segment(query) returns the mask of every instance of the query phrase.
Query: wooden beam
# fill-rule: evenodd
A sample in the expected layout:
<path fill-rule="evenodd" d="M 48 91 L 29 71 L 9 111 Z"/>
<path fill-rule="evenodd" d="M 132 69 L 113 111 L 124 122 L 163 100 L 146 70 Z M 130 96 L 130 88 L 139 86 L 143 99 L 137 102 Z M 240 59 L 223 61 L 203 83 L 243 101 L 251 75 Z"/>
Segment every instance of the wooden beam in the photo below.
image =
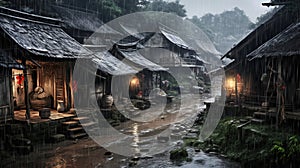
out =
<path fill-rule="evenodd" d="M 271 2 L 269 3 L 262 3 L 262 6 L 267 6 L 267 7 L 279 5 L 290 5 L 293 3 L 291 2 Z"/>
<path fill-rule="evenodd" d="M 26 63 L 26 59 L 24 59 L 23 58 L 22 63 L 24 67 L 23 71 L 24 77 L 24 82 L 25 100 L 26 110 L 25 117 L 26 115 L 26 120 L 30 120 L 30 106 L 29 102 L 28 87 L 28 81 L 27 72 Z"/>

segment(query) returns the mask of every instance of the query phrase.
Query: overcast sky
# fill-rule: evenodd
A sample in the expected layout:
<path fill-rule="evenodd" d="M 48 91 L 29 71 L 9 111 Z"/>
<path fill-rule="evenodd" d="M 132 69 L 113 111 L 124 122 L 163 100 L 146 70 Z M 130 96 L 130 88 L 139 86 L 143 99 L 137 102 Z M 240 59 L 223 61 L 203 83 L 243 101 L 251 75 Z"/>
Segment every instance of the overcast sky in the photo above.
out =
<path fill-rule="evenodd" d="M 237 7 L 245 11 L 246 15 L 249 17 L 252 22 L 255 22 L 257 17 L 267 12 L 270 8 L 260 5 L 264 2 L 269 2 L 272 0 L 180 0 L 180 3 L 185 5 L 185 10 L 186 8 L 188 17 L 191 17 L 195 15 L 200 16 L 202 16 L 207 13 L 219 14 L 220 13 L 227 10 L 231 10 L 235 7 Z M 169 1 L 175 1 L 173 0 L 166 0 Z"/>

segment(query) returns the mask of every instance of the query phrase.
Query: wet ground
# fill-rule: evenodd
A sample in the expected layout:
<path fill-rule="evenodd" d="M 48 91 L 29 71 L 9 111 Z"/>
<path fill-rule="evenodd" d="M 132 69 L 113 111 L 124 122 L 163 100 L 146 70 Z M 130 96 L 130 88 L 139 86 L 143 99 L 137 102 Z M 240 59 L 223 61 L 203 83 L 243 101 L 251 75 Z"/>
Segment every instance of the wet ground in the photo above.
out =
<path fill-rule="evenodd" d="M 189 157 L 192 158 L 192 162 L 185 162 L 180 164 L 172 163 L 169 159 L 169 151 L 182 143 L 181 138 L 187 135 L 198 113 L 202 112 L 203 108 L 202 104 L 203 100 L 209 97 L 203 97 L 200 99 L 196 99 L 189 97 L 186 102 L 182 102 L 179 111 L 175 101 L 161 114 L 154 120 L 146 122 L 140 122 L 128 121 L 114 128 L 117 132 L 127 136 L 124 138 L 119 138 L 119 135 L 111 135 L 107 136 L 103 135 L 100 137 L 101 142 L 95 137 L 82 139 L 73 141 L 69 140 L 56 144 L 40 144 L 35 146 L 34 152 L 27 155 L 18 155 L 11 152 L 6 159 L 1 159 L 1 167 L 23 167 L 21 168 L 32 167 L 64 168 L 68 167 L 73 168 L 80 167 L 103 167 L 112 168 L 127 167 L 131 166 L 136 167 L 148 167 L 152 168 L 163 167 L 196 167 L 239 167 L 237 163 L 230 162 L 223 158 L 201 152 L 195 152 L 192 148 L 188 148 Z M 125 154 L 128 156 L 126 157 L 114 153 Z M 112 153 L 106 149 L 117 152 Z M 104 148 L 100 147 L 99 142 Z M 97 144 L 93 139 L 98 141 Z M 198 136 L 194 134 L 190 136 Z M 140 114 L 136 113 L 137 117 Z"/>
<path fill-rule="evenodd" d="M 89 139 L 82 139 L 78 141 L 67 141 L 57 144 L 47 144 L 41 145 L 36 147 L 36 151 L 28 155 L 12 155 L 11 159 L 9 159 L 1 162 L 1 167 L 8 167 L 15 168 L 19 167 L 26 168 L 38 168 L 42 167 L 51 168 L 80 168 L 84 167 L 89 168 L 121 168 L 130 167 L 132 157 L 129 158 L 115 154 L 111 154 L 97 144 L 93 140 Z M 189 154 L 193 160 L 190 162 L 184 162 L 180 164 L 177 164 L 170 161 L 168 152 L 163 153 L 155 155 L 151 158 L 141 158 L 134 167 L 157 168 L 159 167 L 164 168 L 180 167 L 189 168 L 208 167 L 225 168 L 239 167 L 238 163 L 231 162 L 223 158 L 201 152 L 196 152 L 191 148 L 188 149 Z"/>

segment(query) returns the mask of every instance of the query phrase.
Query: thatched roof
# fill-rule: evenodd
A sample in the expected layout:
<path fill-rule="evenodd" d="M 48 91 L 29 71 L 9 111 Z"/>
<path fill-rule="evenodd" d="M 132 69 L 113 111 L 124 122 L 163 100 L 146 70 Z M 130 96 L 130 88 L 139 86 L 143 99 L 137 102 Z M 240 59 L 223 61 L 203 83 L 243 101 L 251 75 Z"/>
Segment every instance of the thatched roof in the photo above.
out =
<path fill-rule="evenodd" d="M 283 31 L 265 43 L 255 50 L 246 56 L 250 60 L 252 60 L 258 58 L 265 57 L 286 56 L 290 56 L 299 55 L 300 53 L 300 22 L 293 24 Z"/>

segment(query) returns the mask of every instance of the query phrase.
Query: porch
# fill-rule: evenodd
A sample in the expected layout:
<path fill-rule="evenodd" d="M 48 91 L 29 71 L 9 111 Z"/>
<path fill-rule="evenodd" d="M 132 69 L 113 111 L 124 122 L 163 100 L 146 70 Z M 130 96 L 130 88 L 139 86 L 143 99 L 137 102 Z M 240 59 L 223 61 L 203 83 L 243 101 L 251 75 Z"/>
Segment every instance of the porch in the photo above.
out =
<path fill-rule="evenodd" d="M 14 111 L 14 119 L 15 123 L 21 125 L 22 127 L 24 137 L 26 137 L 32 141 L 52 142 L 56 142 L 66 139 L 64 138 L 71 139 L 75 139 L 87 136 L 82 126 L 83 125 L 89 123 L 89 117 L 77 117 L 76 113 L 69 112 L 61 113 L 55 110 L 51 109 L 49 118 L 43 120 L 39 115 L 39 111 L 32 110 L 30 111 L 31 117 L 28 124 L 25 116 L 26 110 L 18 110 Z"/>
<path fill-rule="evenodd" d="M 65 122 L 63 121 L 69 120 L 77 116 L 76 115 L 76 114 L 68 112 L 64 113 L 61 113 L 53 109 L 50 109 L 50 117 L 47 119 L 42 119 L 39 115 L 39 111 L 31 110 L 30 111 L 30 124 L 44 123 L 45 122 L 58 121 Z M 14 111 L 14 120 L 16 121 L 23 122 L 27 122 L 25 114 L 26 114 L 26 110 L 25 109 L 23 110 L 18 110 Z"/>

